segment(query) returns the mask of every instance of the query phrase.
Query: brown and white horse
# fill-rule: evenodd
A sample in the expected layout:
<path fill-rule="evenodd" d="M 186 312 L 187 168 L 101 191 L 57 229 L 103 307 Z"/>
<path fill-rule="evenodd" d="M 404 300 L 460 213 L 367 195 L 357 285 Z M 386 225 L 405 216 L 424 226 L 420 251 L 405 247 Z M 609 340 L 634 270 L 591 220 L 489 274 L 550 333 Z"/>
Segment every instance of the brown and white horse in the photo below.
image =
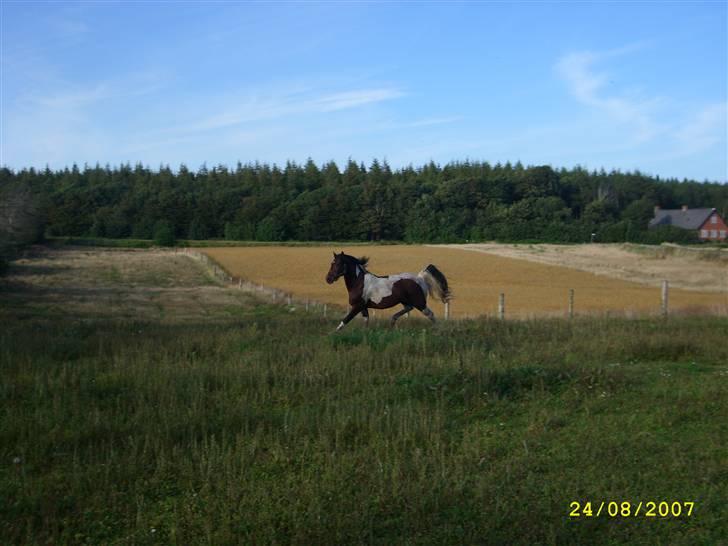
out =
<path fill-rule="evenodd" d="M 434 323 L 434 314 L 427 306 L 427 295 L 433 294 L 446 304 L 450 300 L 451 295 L 446 278 L 434 265 L 430 264 L 417 274 L 405 273 L 381 277 L 370 273 L 367 269 L 368 257 L 356 258 L 343 253 L 338 254 L 334 253 L 334 257 L 325 281 L 331 285 L 343 275 L 349 296 L 350 312 L 345 316 L 337 327 L 337 331 L 341 329 L 360 312 L 368 325 L 368 308 L 385 309 L 401 304 L 405 307 L 393 315 L 390 323 L 393 327 L 399 318 L 414 308 L 420 311 Z"/>

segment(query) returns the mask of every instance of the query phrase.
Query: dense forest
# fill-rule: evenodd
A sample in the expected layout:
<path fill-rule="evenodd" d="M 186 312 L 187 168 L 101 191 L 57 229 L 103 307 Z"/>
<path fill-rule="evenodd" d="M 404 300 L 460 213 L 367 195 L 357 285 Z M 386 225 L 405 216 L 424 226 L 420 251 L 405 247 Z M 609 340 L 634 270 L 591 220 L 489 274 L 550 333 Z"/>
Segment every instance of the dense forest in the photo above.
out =
<path fill-rule="evenodd" d="M 635 172 L 588 171 L 580 167 L 556 170 L 550 167 L 466 162 L 391 169 L 387 163 L 375 160 L 368 166 L 350 160 L 342 170 L 333 161 L 319 166 L 309 159 L 305 164 L 287 163 L 284 168 L 266 164 L 238 164 L 235 169 L 219 166 L 192 171 L 183 165 L 176 172 L 164 165 L 156 171 L 140 165 L 70 167 L 62 170 L 0 169 L 0 195 L 12 188 L 31 192 L 46 222 L 46 235 L 152 239 L 164 232 L 168 237 L 190 239 L 356 241 L 401 240 L 410 242 L 507 241 L 587 242 L 690 240 L 693 234 L 674 229 L 646 230 L 655 206 L 675 209 L 682 205 L 717 208 L 724 217 L 728 211 L 728 184 L 665 180 Z"/>

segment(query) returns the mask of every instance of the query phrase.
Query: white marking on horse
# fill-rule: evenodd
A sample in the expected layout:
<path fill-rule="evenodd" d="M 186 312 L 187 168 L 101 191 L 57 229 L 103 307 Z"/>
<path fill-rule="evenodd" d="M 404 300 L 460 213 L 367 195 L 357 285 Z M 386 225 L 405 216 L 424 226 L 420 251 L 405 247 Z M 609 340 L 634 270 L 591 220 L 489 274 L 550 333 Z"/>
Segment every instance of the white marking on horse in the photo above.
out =
<path fill-rule="evenodd" d="M 394 284 L 400 280 L 406 279 L 415 281 L 422 290 L 424 294 L 427 294 L 427 286 L 425 281 L 422 277 L 409 273 L 403 273 L 386 277 L 378 277 L 370 273 L 366 273 L 364 279 L 364 284 L 362 296 L 365 302 L 370 301 L 378 304 L 385 298 L 391 296 Z"/>

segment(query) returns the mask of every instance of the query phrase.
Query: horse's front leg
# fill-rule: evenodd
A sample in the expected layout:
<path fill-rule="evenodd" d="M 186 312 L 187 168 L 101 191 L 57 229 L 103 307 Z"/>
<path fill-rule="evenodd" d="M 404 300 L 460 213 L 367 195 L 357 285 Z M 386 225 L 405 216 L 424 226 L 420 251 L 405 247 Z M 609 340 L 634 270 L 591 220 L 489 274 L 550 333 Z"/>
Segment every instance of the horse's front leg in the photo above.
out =
<path fill-rule="evenodd" d="M 365 326 L 368 327 L 369 323 L 369 315 L 368 310 L 365 306 L 361 312 L 365 322 Z"/>
<path fill-rule="evenodd" d="M 336 329 L 336 331 L 339 331 L 359 313 L 365 308 L 361 305 L 356 305 L 351 308 L 349 313 L 344 317 Z"/>

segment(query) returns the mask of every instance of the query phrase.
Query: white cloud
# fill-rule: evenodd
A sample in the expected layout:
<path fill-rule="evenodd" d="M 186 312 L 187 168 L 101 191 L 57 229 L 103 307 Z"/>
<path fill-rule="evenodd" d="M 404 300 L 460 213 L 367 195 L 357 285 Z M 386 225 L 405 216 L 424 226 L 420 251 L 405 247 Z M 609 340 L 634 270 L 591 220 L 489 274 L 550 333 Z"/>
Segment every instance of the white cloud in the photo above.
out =
<path fill-rule="evenodd" d="M 594 108 L 608 115 L 616 122 L 630 126 L 633 130 L 631 140 L 637 143 L 649 141 L 660 134 L 666 128 L 654 120 L 654 111 L 664 100 L 658 97 L 646 98 L 629 97 L 609 89 L 609 73 L 597 71 L 594 65 L 603 59 L 628 54 L 634 48 L 624 48 L 619 50 L 601 53 L 587 51 L 571 53 L 561 58 L 556 65 L 557 72 L 566 82 L 572 95 L 581 103 Z"/>
<path fill-rule="evenodd" d="M 119 148 L 119 142 L 124 140 L 124 136 L 114 132 L 113 126 L 106 125 L 99 119 L 102 114 L 106 122 L 110 119 L 121 121 L 135 105 L 139 97 L 150 95 L 165 85 L 163 73 L 143 72 L 82 85 L 55 78 L 39 89 L 15 95 L 12 99 L 4 98 L 3 109 L 2 145 L 0 151 L 0 163 L 16 168 L 30 165 L 39 166 L 45 165 L 62 166 L 71 162 L 104 161 Z"/>
<path fill-rule="evenodd" d="M 645 149 L 648 144 L 651 148 L 650 157 L 663 159 L 693 156 L 707 151 L 721 143 L 725 144 L 727 129 L 725 102 L 694 104 L 687 104 L 669 97 L 655 95 L 651 96 L 631 94 L 623 91 L 613 84 L 613 76 L 605 70 L 599 68 L 600 63 L 638 51 L 640 46 L 630 46 L 625 48 L 601 52 L 583 51 L 570 53 L 560 58 L 555 65 L 556 72 L 566 83 L 570 94 L 580 103 L 599 116 L 595 121 L 595 130 L 610 135 L 616 149 L 622 147 L 625 151 L 635 153 Z M 660 148 L 656 154 L 654 148 Z"/>
<path fill-rule="evenodd" d="M 720 142 L 721 136 L 725 137 L 728 130 L 728 103 L 717 103 L 707 105 L 701 109 L 690 119 L 675 130 L 675 136 L 682 145 L 685 153 L 690 153 L 707 149 Z"/>
<path fill-rule="evenodd" d="M 372 103 L 395 99 L 404 95 L 400 90 L 389 88 L 381 88 L 379 89 L 368 89 L 344 92 L 320 97 L 309 105 L 315 109 L 319 108 L 321 112 L 326 112 L 357 107 Z"/>
<path fill-rule="evenodd" d="M 59 110 L 70 108 L 80 107 L 105 99 L 110 98 L 112 95 L 109 85 L 103 82 L 94 85 L 90 88 L 86 89 L 76 89 L 64 92 L 50 94 L 41 96 L 29 97 L 29 100 L 39 106 Z"/>
<path fill-rule="evenodd" d="M 395 99 L 404 96 L 403 92 L 394 88 L 376 88 L 353 90 L 331 94 L 313 93 L 309 91 L 289 93 L 283 92 L 268 94 L 264 97 L 252 95 L 236 100 L 237 104 L 231 104 L 222 110 L 206 116 L 183 126 L 171 128 L 176 132 L 195 132 L 226 128 L 251 122 L 277 119 L 285 117 L 315 113 L 325 113 L 358 108 L 366 105 Z"/>
<path fill-rule="evenodd" d="M 462 116 L 451 116 L 447 117 L 438 117 L 426 118 L 410 122 L 404 125 L 406 127 L 425 127 L 439 125 L 444 125 L 453 123 L 463 120 Z"/>

